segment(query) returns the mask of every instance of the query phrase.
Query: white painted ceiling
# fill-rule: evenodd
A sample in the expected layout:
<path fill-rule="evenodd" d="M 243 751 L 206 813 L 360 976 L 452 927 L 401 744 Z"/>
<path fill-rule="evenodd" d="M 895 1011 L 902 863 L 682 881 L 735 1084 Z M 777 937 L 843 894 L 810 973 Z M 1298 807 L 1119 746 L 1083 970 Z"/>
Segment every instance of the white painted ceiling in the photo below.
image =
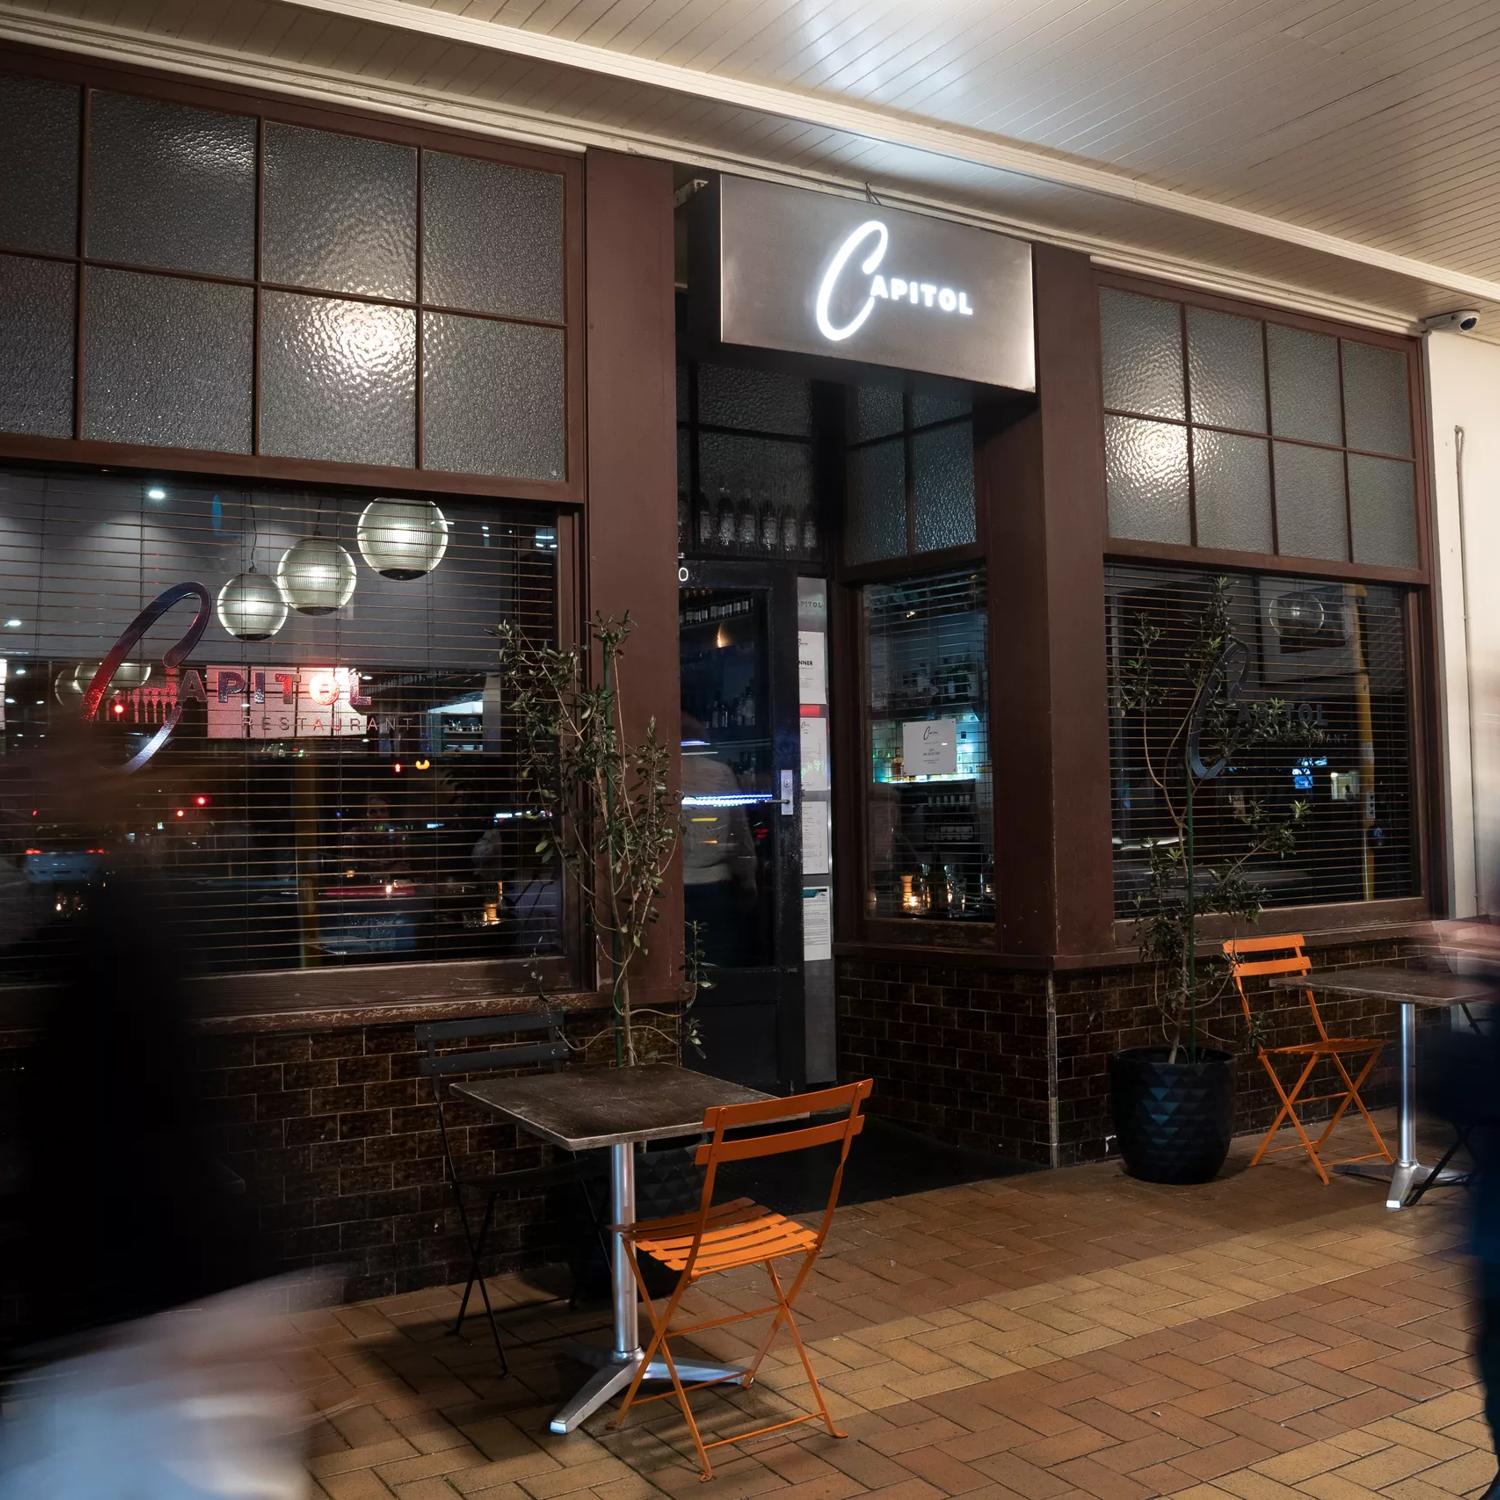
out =
<path fill-rule="evenodd" d="M 562 144 L 610 143 L 698 164 L 800 177 L 894 201 L 942 208 L 1087 248 L 1102 260 L 1399 328 L 1440 309 L 1476 304 L 1488 313 L 1481 336 L 1500 338 L 1500 3 L 1488 0 L 746 0 L 0 0 L 0 34 L 301 92 L 314 92 Z"/>

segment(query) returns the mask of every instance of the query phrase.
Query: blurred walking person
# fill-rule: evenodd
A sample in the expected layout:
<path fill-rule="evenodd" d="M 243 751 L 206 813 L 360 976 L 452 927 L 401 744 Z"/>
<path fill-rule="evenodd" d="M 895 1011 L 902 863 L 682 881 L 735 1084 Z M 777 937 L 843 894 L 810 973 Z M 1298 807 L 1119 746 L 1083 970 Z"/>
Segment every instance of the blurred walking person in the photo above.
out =
<path fill-rule="evenodd" d="M 188 986 L 189 942 L 181 893 L 122 863 L 89 887 L 61 933 L 26 932 L 25 908 L 7 883 L 0 942 L 13 949 L 27 943 L 41 965 L 39 1039 L 20 1074 L 6 1179 L 21 1321 L 0 1444 L 0 1500 L 209 1500 L 299 1500 L 307 1489 L 290 1440 L 296 1415 L 266 1354 L 265 1290 L 242 1286 L 252 1269 L 226 1187 L 231 1175 L 214 1160 L 198 1101 Z M 95 760 L 108 752 L 87 730 L 65 727 L 52 736 L 46 757 L 7 767 L 0 793 L 11 827 L 34 806 L 48 823 L 102 845 L 126 818 L 126 779 Z"/>
<path fill-rule="evenodd" d="M 1483 1493 L 1483 1500 L 1500 1500 L 1500 1157 L 1500 1035 L 1493 1018 L 1470 1028 L 1437 1033 L 1431 1040 L 1429 1061 L 1421 1076 L 1431 1081 L 1423 1089 L 1425 1105 L 1468 1138 L 1473 1170 L 1468 1197 L 1470 1213 L 1469 1249 L 1474 1261 L 1475 1357 L 1482 1385 L 1485 1413 L 1497 1459 L 1497 1476 Z M 1500 926 L 1479 921 L 1441 924 L 1438 936 L 1443 953 L 1484 965 L 1496 978 L 1496 997 L 1500 1000 Z"/>

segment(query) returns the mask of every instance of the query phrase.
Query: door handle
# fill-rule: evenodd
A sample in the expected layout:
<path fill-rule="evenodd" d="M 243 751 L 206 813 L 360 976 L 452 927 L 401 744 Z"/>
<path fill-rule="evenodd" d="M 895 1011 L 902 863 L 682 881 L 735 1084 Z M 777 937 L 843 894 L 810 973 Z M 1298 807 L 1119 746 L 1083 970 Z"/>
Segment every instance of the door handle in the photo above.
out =
<path fill-rule="evenodd" d="M 782 815 L 787 816 L 795 815 L 796 810 L 795 795 L 795 771 L 788 769 L 783 769 L 780 774 L 781 795 L 780 808 Z"/>

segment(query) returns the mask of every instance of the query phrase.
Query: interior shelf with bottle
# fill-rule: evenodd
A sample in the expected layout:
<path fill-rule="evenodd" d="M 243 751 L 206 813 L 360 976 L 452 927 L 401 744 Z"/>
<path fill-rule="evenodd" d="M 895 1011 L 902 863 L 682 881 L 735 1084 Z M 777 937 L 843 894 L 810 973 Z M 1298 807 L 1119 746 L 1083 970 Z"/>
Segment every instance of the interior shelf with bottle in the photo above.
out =
<path fill-rule="evenodd" d="M 678 371 L 678 548 L 682 557 L 805 563 L 822 561 L 824 529 L 819 511 L 813 382 L 757 370 L 705 363 L 686 363 Z"/>
<path fill-rule="evenodd" d="M 866 728 L 870 773 L 866 789 L 868 910 L 872 916 L 981 921 L 994 920 L 993 800 L 988 735 L 989 706 L 985 598 L 983 570 L 966 569 L 865 586 L 863 593 Z M 939 728 L 938 742 L 951 750 L 920 768 L 907 753 L 926 737 L 912 732 L 928 724 Z"/>

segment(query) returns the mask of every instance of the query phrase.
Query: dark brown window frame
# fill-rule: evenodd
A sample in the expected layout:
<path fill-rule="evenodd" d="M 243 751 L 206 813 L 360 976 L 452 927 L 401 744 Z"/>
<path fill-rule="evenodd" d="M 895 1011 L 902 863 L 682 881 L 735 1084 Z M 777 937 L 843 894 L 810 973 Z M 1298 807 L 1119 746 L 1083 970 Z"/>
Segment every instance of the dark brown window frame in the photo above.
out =
<path fill-rule="evenodd" d="M 1435 589 L 1431 568 L 1433 550 L 1431 484 L 1426 427 L 1427 389 L 1419 342 L 1414 338 L 1223 296 L 1190 287 L 1095 268 L 1095 291 L 1109 288 L 1287 326 L 1402 352 L 1407 360 L 1409 412 L 1411 419 L 1418 567 L 1404 568 L 1118 539 L 1105 535 L 1105 562 L 1150 561 L 1196 568 L 1214 567 L 1343 581 L 1407 584 L 1408 698 L 1413 738 L 1414 838 L 1418 863 L 1418 893 L 1411 897 L 1310 907 L 1276 908 L 1271 920 L 1282 927 L 1316 933 L 1388 927 L 1395 929 L 1430 920 L 1443 899 L 1436 876 L 1445 866 L 1448 832 L 1443 796 Z M 1118 950 L 1112 961 L 1123 961 L 1133 954 L 1133 923 L 1116 920 L 1112 927 Z M 1204 923 L 1207 934 L 1221 936 L 1212 921 Z M 1246 434 L 1270 440 L 1271 433 Z"/>
<path fill-rule="evenodd" d="M 1408 568 L 1276 553 L 1256 553 L 1178 544 L 1136 541 L 1108 536 L 1109 557 L 1189 562 L 1361 581 L 1430 584 L 1429 483 L 1423 442 L 1425 395 L 1419 346 L 1414 339 L 1227 298 L 1178 285 L 1109 272 L 1096 272 L 1096 288 L 1116 290 L 1254 320 L 1264 324 L 1274 323 L 1401 353 L 1406 357 L 1412 441 L 1411 457 L 1304 440 L 1280 438 L 1270 430 L 1269 404 L 1265 433 L 1195 421 L 1189 404 L 1183 418 L 1171 418 L 1102 405 L 1103 414 L 1185 428 L 1188 435 L 1188 473 L 1190 520 L 1196 536 L 1195 476 L 1192 461 L 1192 435 L 1194 428 L 1267 441 L 1280 441 L 1344 455 L 1346 476 L 1345 503 L 1350 504 L 1347 483 L 1347 456 L 1369 456 L 1413 465 L 1418 565 Z M 1273 538 L 1276 530 L 1274 465 L 1270 475 Z M 1347 529 L 1353 547 L 1353 525 Z"/>
<path fill-rule="evenodd" d="M 0 252 L 75 265 L 80 279 L 75 307 L 74 432 L 78 433 L 82 388 L 82 270 L 87 266 L 148 272 L 201 282 L 247 286 L 255 291 L 252 360 L 252 443 L 258 442 L 260 409 L 260 292 L 284 291 L 414 309 L 420 326 L 421 313 L 455 311 L 484 320 L 559 328 L 564 332 L 565 479 L 554 481 L 211 451 L 0 433 L 0 458 L 222 475 L 300 484 L 412 490 L 581 505 L 585 499 L 583 159 L 551 154 L 453 130 L 365 113 L 339 105 L 305 103 L 232 85 L 205 85 L 130 65 L 77 59 L 22 45 L 0 43 L 0 69 L 81 86 L 86 115 L 89 89 L 105 89 L 257 118 L 257 205 L 255 277 L 244 279 L 121 264 L 84 256 L 85 173 L 80 169 L 76 253 L 66 256 L 0 246 Z M 420 301 L 420 244 L 418 299 L 407 301 L 271 283 L 260 279 L 260 204 L 262 200 L 264 126 L 267 121 L 314 128 L 555 173 L 564 181 L 564 302 L 562 323 L 475 313 Z M 422 363 L 419 347 L 416 365 L 416 455 L 420 462 L 422 435 Z"/>

